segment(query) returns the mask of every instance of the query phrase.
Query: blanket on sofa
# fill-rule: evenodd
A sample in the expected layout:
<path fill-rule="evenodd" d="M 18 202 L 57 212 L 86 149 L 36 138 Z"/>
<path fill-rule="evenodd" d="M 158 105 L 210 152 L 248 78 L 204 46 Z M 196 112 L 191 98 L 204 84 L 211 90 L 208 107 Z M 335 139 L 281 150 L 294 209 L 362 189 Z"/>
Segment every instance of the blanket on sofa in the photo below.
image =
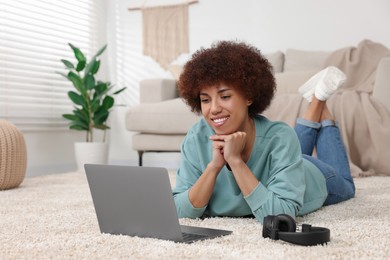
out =
<path fill-rule="evenodd" d="M 379 62 L 383 57 L 390 56 L 390 50 L 382 45 L 368 40 L 364 40 L 355 47 L 342 48 L 331 53 L 325 62 L 324 68 L 331 65 L 335 66 L 344 71 L 348 78 L 344 85 L 330 98 L 328 104 L 329 108 L 339 122 L 342 137 L 350 158 L 351 169 L 353 177 L 377 174 L 390 175 L 390 164 L 387 162 L 390 157 L 390 115 L 382 103 L 375 99 L 372 95 L 375 79 L 376 70 Z M 272 119 L 284 121 L 294 126 L 296 118 L 302 115 L 309 104 L 297 93 L 285 95 L 276 96 L 270 108 L 266 111 L 265 115 Z"/>

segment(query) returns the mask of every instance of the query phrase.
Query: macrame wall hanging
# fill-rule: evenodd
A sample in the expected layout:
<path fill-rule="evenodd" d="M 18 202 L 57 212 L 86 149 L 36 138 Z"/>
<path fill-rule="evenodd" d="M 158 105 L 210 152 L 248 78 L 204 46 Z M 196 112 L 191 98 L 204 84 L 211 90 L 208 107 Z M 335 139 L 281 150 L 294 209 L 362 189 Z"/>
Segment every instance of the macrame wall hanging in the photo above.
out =
<path fill-rule="evenodd" d="M 151 57 L 165 69 L 168 69 L 170 63 L 176 59 L 180 54 L 189 52 L 188 12 L 188 5 L 196 3 L 199 1 L 186 1 L 185 3 L 172 5 L 151 7 L 145 7 L 145 1 L 142 7 L 134 8 L 129 8 L 129 11 L 140 10 L 142 11 L 143 32 L 143 54 Z"/>

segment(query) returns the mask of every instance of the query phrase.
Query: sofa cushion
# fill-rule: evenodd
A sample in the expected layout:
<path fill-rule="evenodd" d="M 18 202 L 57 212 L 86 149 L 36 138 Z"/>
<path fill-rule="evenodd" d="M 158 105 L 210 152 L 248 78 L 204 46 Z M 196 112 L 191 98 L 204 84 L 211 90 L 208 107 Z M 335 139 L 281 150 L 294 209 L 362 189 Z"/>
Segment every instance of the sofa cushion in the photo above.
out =
<path fill-rule="evenodd" d="M 319 51 L 306 51 L 291 49 L 287 49 L 285 55 L 284 72 L 305 70 L 306 71 L 311 70 L 315 70 L 319 71 L 323 68 L 325 61 L 331 52 Z"/>
<path fill-rule="evenodd" d="M 126 113 L 126 128 L 131 131 L 146 133 L 171 134 L 186 134 L 190 127 L 198 121 L 200 117 L 190 111 L 189 107 L 179 98 L 156 103 L 142 103 L 129 109 Z"/>
<path fill-rule="evenodd" d="M 273 67 L 273 72 L 275 73 L 279 73 L 283 71 L 284 61 L 284 55 L 281 51 L 277 51 L 277 52 L 270 53 L 268 54 L 264 54 L 265 58 L 270 62 Z"/>
<path fill-rule="evenodd" d="M 140 81 L 140 102 L 143 103 L 158 102 L 166 100 L 170 100 L 178 97 L 178 94 L 176 86 L 176 81 L 172 79 L 155 78 L 153 79 L 147 79 Z"/>
<path fill-rule="evenodd" d="M 303 70 L 301 71 L 291 71 L 280 73 L 276 73 L 275 76 L 276 83 L 277 89 L 276 95 L 290 94 L 297 93 L 298 93 L 298 88 L 301 86 L 308 80 L 316 73 L 320 70 Z"/>
<path fill-rule="evenodd" d="M 181 151 L 181 144 L 185 138 L 185 134 L 175 135 L 165 134 L 167 135 L 157 134 L 145 134 L 134 134 L 132 138 L 132 146 L 134 150 L 141 151 Z"/>

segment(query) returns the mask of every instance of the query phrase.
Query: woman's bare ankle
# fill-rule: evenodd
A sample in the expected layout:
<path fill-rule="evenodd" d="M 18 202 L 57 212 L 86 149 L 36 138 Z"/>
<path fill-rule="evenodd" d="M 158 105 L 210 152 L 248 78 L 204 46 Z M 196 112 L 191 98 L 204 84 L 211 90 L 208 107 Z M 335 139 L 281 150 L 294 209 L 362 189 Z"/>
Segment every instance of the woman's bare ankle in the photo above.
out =
<path fill-rule="evenodd" d="M 326 120 L 328 120 L 335 121 L 335 117 L 333 115 L 330 111 L 326 104 L 325 104 L 323 108 L 322 113 L 320 118 L 320 122 Z"/>
<path fill-rule="evenodd" d="M 313 97 L 313 99 L 309 106 L 309 107 L 306 111 L 303 116 L 304 119 L 307 120 L 314 122 L 320 122 L 322 115 L 325 103 L 324 101 L 321 101 Z"/>

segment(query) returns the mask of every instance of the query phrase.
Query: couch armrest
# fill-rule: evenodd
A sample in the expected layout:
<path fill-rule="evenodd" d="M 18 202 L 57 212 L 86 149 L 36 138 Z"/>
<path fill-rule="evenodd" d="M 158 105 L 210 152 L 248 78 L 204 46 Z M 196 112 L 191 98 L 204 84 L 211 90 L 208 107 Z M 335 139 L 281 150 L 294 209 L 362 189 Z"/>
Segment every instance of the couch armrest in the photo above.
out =
<path fill-rule="evenodd" d="M 375 83 L 372 96 L 377 99 L 382 102 L 382 103 L 386 108 L 389 113 L 390 113 L 390 57 L 383 57 L 378 65 L 378 67 L 376 73 Z"/>
<path fill-rule="evenodd" d="M 176 86 L 176 81 L 173 79 L 148 79 L 140 81 L 140 103 L 153 103 L 171 99 L 179 97 Z"/>

